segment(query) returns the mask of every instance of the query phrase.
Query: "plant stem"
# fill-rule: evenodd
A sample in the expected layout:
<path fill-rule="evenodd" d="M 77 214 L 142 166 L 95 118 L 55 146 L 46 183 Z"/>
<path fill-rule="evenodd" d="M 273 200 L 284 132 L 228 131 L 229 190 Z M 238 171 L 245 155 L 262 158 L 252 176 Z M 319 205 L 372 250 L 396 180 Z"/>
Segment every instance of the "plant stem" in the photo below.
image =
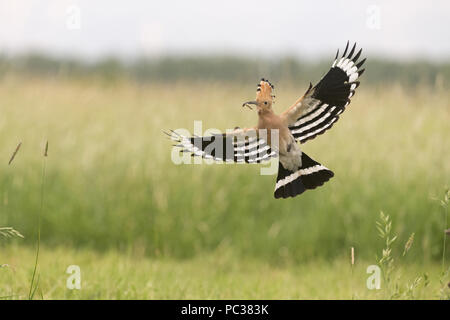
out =
<path fill-rule="evenodd" d="M 34 282 L 36 274 L 40 249 L 40 242 L 41 220 L 41 216 L 43 211 L 44 195 L 45 180 L 46 170 L 46 162 L 48 146 L 48 141 L 46 144 L 44 155 L 43 163 L 42 167 L 41 184 L 40 206 L 40 210 L 38 214 L 38 236 L 37 249 L 35 262 L 29 293 L 29 300 L 33 299 L 35 293 L 39 282 L 39 276 L 36 285 Z"/>
<path fill-rule="evenodd" d="M 443 247 L 442 260 L 442 271 L 444 274 L 445 270 L 445 263 L 446 245 L 446 241 L 447 235 L 445 231 L 444 231 Z M 448 203 L 446 203 L 444 207 L 444 216 L 445 230 L 448 228 Z"/>

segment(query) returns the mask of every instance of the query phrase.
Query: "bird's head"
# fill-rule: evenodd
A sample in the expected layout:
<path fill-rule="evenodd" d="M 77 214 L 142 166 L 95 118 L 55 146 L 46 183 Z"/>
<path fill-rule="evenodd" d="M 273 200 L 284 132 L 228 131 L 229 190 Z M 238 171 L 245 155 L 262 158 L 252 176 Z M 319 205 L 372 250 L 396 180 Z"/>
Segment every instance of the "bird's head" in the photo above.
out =
<path fill-rule="evenodd" d="M 258 85 L 256 93 L 256 99 L 252 101 L 245 102 L 242 106 L 246 106 L 250 108 L 252 110 L 251 105 L 255 105 L 257 107 L 258 111 L 264 110 L 268 110 L 272 109 L 272 105 L 274 102 L 275 95 L 274 97 L 273 92 L 274 87 L 269 81 L 263 78 L 262 78 L 259 84 Z"/>

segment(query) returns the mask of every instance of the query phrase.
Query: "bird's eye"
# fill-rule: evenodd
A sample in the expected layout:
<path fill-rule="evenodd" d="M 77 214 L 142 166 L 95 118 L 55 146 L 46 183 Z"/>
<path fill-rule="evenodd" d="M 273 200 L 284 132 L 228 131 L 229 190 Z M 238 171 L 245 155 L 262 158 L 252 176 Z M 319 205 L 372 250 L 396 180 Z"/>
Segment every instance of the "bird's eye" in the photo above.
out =
<path fill-rule="evenodd" d="M 266 101 L 264 101 L 264 104 L 267 105 L 269 103 Z"/>

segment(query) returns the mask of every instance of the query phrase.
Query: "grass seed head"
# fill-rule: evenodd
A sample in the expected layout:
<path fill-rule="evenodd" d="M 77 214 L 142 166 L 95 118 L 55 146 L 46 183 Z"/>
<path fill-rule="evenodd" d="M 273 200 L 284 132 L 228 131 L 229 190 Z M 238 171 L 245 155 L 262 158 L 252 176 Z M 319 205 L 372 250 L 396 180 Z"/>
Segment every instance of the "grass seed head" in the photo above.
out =
<path fill-rule="evenodd" d="M 20 141 L 16 148 L 11 157 L 8 163 L 8 165 L 10 165 L 14 159 L 21 146 L 22 143 Z"/>
<path fill-rule="evenodd" d="M 405 256 L 410 249 L 414 241 L 414 239 L 415 233 L 412 233 L 408 239 L 404 247 L 403 256 Z"/>

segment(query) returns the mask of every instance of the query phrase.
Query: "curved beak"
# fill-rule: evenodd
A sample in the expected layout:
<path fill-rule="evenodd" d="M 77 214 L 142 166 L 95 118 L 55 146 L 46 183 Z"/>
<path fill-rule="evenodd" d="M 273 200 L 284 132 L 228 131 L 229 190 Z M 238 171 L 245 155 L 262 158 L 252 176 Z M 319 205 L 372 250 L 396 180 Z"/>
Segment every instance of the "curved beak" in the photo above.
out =
<path fill-rule="evenodd" d="M 243 103 L 242 107 L 246 107 L 245 106 L 249 108 L 251 111 L 252 109 L 250 105 L 252 104 L 255 105 L 259 104 L 257 102 L 257 101 L 250 101 Z"/>

